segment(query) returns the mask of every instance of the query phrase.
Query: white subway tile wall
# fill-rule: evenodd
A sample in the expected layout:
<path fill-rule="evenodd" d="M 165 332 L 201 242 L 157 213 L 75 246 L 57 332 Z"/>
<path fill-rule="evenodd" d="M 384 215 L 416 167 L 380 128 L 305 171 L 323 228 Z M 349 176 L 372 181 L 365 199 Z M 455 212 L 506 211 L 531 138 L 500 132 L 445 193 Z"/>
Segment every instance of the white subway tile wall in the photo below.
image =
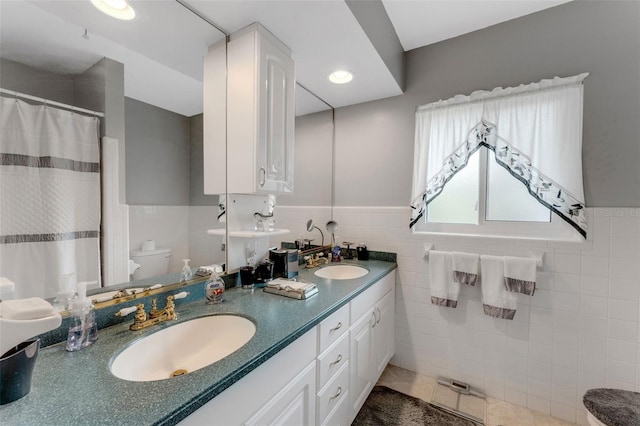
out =
<path fill-rule="evenodd" d="M 408 229 L 410 209 L 398 207 L 334 207 L 332 216 L 339 224 L 336 241 L 364 242 L 370 250 L 395 252 L 398 256 L 396 299 L 396 352 L 392 364 L 432 377 L 440 375 L 469 382 L 491 396 L 568 421 L 586 425 L 586 415 L 581 396 L 590 388 L 605 386 L 640 391 L 640 208 L 589 208 L 591 240 L 580 243 L 492 238 L 415 235 Z M 431 305 L 429 294 L 429 263 L 423 259 L 425 241 L 433 243 L 438 250 L 468 251 L 483 254 L 529 256 L 532 250 L 544 250 L 544 268 L 538 272 L 538 289 L 533 297 L 519 297 L 518 311 L 513 321 L 494 319 L 483 315 L 479 288 L 462 287 L 458 307 L 454 309 Z M 331 215 L 331 208 L 278 206 L 276 212 L 277 227 L 292 229 L 291 242 L 300 234 L 310 237 L 304 226 L 310 217 L 322 228 Z M 279 238 L 270 244 L 280 244 Z"/>

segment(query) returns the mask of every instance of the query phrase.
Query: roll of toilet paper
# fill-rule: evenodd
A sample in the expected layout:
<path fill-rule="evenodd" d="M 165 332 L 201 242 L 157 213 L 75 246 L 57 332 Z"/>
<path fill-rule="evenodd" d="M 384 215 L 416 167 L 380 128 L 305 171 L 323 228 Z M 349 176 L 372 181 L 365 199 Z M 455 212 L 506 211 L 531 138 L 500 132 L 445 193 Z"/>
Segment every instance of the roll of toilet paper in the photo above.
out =
<path fill-rule="evenodd" d="M 147 240 L 142 243 L 141 250 L 145 251 L 149 251 L 157 249 L 156 248 L 156 244 L 155 240 Z"/>

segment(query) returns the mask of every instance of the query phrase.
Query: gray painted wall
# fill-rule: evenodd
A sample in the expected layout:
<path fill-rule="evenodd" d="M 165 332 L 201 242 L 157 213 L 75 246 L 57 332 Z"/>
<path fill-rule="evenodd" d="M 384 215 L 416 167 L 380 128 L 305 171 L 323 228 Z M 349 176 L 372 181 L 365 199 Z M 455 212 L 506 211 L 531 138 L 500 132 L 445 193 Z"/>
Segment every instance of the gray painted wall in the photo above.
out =
<path fill-rule="evenodd" d="M 203 157 L 203 114 L 199 114 L 189 118 L 190 130 L 190 205 L 210 206 L 214 205 L 218 205 L 218 195 L 208 195 L 204 194 Z M 219 164 L 210 164 L 206 167 L 217 167 Z M 219 160 L 222 163 L 224 159 Z"/>
<path fill-rule="evenodd" d="M 347 5 L 393 76 L 401 90 L 405 90 L 404 54 L 404 50 L 402 46 L 391 21 L 381 0 L 346 0 Z"/>
<path fill-rule="evenodd" d="M 124 91 L 124 64 L 107 58 L 103 58 L 74 79 L 74 94 L 75 104 L 87 109 L 104 112 L 104 116 L 101 120 L 101 134 L 118 140 L 118 146 L 119 202 L 124 204 L 126 200 L 126 165 L 125 114 Z"/>
<path fill-rule="evenodd" d="M 67 104 L 73 104 L 74 100 L 74 83 L 73 76 L 67 76 L 41 70 L 13 61 L 4 58 L 0 58 L 0 87 L 11 90 Z"/>
<path fill-rule="evenodd" d="M 190 145 L 189 141 L 190 129 L 189 118 L 133 99 L 125 98 L 125 128 L 127 140 L 126 149 L 126 180 L 127 204 L 136 205 L 189 205 L 190 199 Z"/>
<path fill-rule="evenodd" d="M 294 171 L 294 194 L 283 194 L 277 196 L 277 204 L 282 205 L 309 206 L 322 206 L 331 205 L 331 188 L 332 182 L 331 178 L 332 160 L 332 139 L 333 127 L 332 110 L 297 117 L 295 122 Z"/>
<path fill-rule="evenodd" d="M 429 46 L 407 52 L 406 92 L 401 96 L 338 109 L 336 113 L 336 206 L 361 205 L 408 206 L 412 179 L 415 110 L 417 106 L 460 94 L 468 94 L 475 90 L 518 85 L 556 76 L 567 76 L 589 71 L 585 86 L 583 152 L 583 170 L 587 205 L 593 207 L 640 207 L 640 2 L 596 2 L 576 1 Z"/>

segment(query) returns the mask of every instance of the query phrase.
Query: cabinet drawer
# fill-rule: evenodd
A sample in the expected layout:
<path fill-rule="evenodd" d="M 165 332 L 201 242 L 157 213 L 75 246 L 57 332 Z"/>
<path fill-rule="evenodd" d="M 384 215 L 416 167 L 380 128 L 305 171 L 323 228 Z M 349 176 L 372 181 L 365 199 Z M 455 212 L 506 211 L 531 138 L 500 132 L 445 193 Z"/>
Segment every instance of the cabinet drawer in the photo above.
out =
<path fill-rule="evenodd" d="M 350 426 L 349 398 L 348 393 L 344 393 L 344 394 L 338 402 L 333 410 L 326 418 L 321 424 L 321 426 Z"/>
<path fill-rule="evenodd" d="M 349 344 L 348 333 L 344 333 L 337 341 L 318 357 L 318 387 L 320 390 L 349 359 Z"/>
<path fill-rule="evenodd" d="M 349 362 L 347 361 L 327 385 L 318 392 L 316 409 L 318 414 L 318 423 L 321 424 L 332 410 L 344 399 L 348 392 L 349 382 Z"/>
<path fill-rule="evenodd" d="M 369 309 L 390 291 L 394 288 L 395 280 L 395 269 L 386 275 L 350 302 L 351 312 L 351 317 L 354 323 L 358 319 Z"/>
<path fill-rule="evenodd" d="M 349 328 L 349 304 L 347 304 L 324 320 L 319 325 L 319 353 L 322 352 L 341 337 Z"/>

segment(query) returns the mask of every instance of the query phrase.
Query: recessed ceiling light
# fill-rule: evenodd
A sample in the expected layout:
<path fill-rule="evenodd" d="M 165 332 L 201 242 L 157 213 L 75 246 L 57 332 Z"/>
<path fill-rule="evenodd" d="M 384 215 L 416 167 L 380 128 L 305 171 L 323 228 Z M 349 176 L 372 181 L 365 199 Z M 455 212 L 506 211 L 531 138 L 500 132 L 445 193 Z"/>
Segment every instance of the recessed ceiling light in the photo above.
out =
<path fill-rule="evenodd" d="M 352 73 L 348 71 L 344 70 L 338 70 L 329 75 L 329 79 L 332 83 L 339 84 L 344 84 L 350 82 L 353 78 L 354 77 Z"/>
<path fill-rule="evenodd" d="M 136 14 L 134 9 L 128 4 L 126 0 L 91 0 L 91 3 L 98 9 L 102 12 L 108 15 L 117 19 L 124 20 L 131 20 L 135 18 Z"/>

